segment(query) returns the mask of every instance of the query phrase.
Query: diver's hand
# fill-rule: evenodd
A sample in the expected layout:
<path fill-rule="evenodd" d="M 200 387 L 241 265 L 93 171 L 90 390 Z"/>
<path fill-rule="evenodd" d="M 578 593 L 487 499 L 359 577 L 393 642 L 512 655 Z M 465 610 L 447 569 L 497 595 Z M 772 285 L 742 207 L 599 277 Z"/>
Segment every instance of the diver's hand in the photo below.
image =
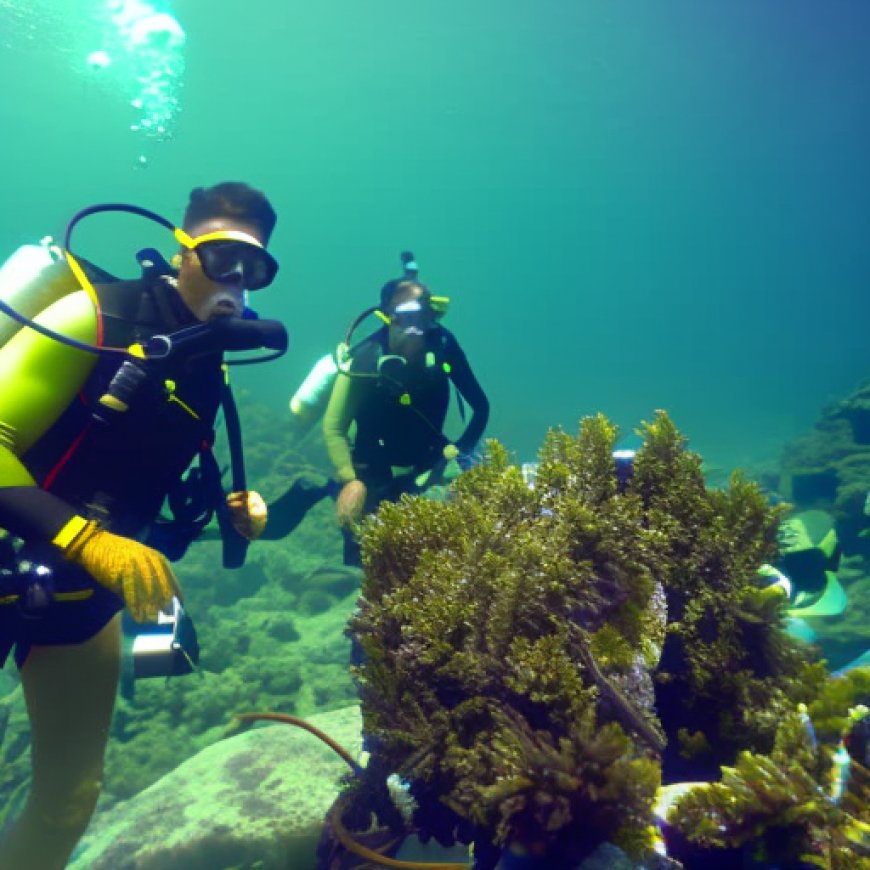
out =
<path fill-rule="evenodd" d="M 342 528 L 350 530 L 360 521 L 363 515 L 367 491 L 365 484 L 357 478 L 344 484 L 337 497 L 336 510 L 338 523 Z"/>
<path fill-rule="evenodd" d="M 266 504 L 258 492 L 250 490 L 243 490 L 229 493 L 226 498 L 226 503 L 230 513 L 230 519 L 234 528 L 241 536 L 250 541 L 255 540 L 261 536 L 267 524 L 268 512 Z"/>
<path fill-rule="evenodd" d="M 134 620 L 141 622 L 156 620 L 159 610 L 170 610 L 173 597 L 183 598 L 177 579 L 167 560 L 161 553 L 135 540 L 110 533 L 95 522 L 76 516 L 64 526 L 53 541 L 63 552 L 64 557 L 81 566 L 100 584 L 124 598 Z"/>

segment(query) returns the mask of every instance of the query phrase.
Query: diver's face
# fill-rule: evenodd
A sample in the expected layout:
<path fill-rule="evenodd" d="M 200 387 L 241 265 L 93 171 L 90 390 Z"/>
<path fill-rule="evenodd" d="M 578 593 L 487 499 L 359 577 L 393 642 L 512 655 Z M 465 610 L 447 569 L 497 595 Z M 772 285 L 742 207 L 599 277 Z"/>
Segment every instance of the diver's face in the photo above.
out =
<path fill-rule="evenodd" d="M 229 276 L 219 282 L 211 279 L 204 272 L 199 258 L 195 250 L 183 250 L 178 276 L 178 291 L 185 304 L 199 321 L 206 322 L 216 317 L 230 315 L 240 316 L 244 308 L 244 289 L 241 274 Z M 194 238 L 220 230 L 232 230 L 244 232 L 263 242 L 259 228 L 250 223 L 229 218 L 214 218 L 199 223 L 188 229 L 189 235 Z"/>
<path fill-rule="evenodd" d="M 415 286 L 399 291 L 393 299 L 390 308 L 391 322 L 389 328 L 389 341 L 390 351 L 403 356 L 410 361 L 422 355 L 426 347 L 426 338 L 425 329 L 419 328 L 415 325 L 411 325 L 403 318 L 401 313 L 403 308 L 412 307 L 421 300 L 424 291 L 419 287 Z"/>

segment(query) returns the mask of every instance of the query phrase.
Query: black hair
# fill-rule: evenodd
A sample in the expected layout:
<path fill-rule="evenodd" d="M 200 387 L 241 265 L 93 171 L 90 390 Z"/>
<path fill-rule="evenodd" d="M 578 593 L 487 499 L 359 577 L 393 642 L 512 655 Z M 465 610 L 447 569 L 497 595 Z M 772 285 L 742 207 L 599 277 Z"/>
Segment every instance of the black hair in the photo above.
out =
<path fill-rule="evenodd" d="M 242 182 L 223 182 L 210 187 L 197 187 L 191 191 L 189 201 L 184 214 L 183 227 L 186 230 L 205 220 L 218 217 L 237 218 L 253 224 L 260 230 L 264 244 L 268 242 L 277 220 L 277 216 L 265 194 Z"/>

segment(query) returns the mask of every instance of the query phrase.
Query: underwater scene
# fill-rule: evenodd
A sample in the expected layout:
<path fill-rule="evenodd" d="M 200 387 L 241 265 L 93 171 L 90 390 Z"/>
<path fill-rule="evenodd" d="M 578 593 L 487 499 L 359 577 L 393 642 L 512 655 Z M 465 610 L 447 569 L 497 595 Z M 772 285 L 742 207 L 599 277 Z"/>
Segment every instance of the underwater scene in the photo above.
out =
<path fill-rule="evenodd" d="M 202 3 L 195 0 L 0 0 L 0 579 L 0 870 L 459 870 L 870 870 L 870 209 L 870 7 L 865 1 L 517 0 Z"/>

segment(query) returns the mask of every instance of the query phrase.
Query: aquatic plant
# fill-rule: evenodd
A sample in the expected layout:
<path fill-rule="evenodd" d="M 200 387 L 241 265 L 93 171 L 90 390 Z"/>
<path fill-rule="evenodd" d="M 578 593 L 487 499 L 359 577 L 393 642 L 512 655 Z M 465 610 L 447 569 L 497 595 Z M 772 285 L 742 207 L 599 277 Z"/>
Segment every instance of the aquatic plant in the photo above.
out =
<path fill-rule="evenodd" d="M 806 708 L 786 714 L 778 728 L 774 747 L 770 755 L 742 752 L 734 767 L 724 767 L 721 781 L 693 789 L 676 802 L 669 821 L 692 841 L 707 847 L 743 846 L 750 843 L 756 860 L 775 867 L 813 866 L 833 870 L 869 870 L 870 858 L 870 771 L 851 755 L 855 729 L 868 730 L 862 723 L 868 709 L 859 707 L 857 718 L 843 717 L 846 748 L 840 740 L 820 739 Z M 821 715 L 836 697 L 857 687 L 843 684 L 814 706 Z M 865 697 L 870 673 L 862 676 Z"/>
<path fill-rule="evenodd" d="M 371 763 L 351 788 L 358 807 L 381 807 L 383 823 L 402 825 L 397 812 L 390 813 L 384 782 L 391 773 L 407 782 L 417 807 L 413 820 L 422 836 L 542 849 L 558 845 L 578 859 L 606 839 L 638 857 L 651 846 L 650 809 L 670 746 L 678 746 L 678 730 L 715 760 L 732 761 L 738 749 L 770 746 L 781 711 L 812 694 L 816 683 L 778 625 L 781 600 L 758 594 L 757 567 L 775 553 L 778 514 L 753 484 L 735 475 L 726 491 L 706 489 L 699 460 L 663 411 L 639 431 L 643 441 L 628 485 L 618 477 L 613 457 L 617 429 L 601 415 L 583 419 L 578 436 L 551 430 L 540 451 L 535 486 L 528 486 L 500 443 L 490 441 L 486 461 L 460 477 L 446 502 L 406 497 L 396 504 L 384 504 L 361 533 L 365 576 L 360 604 L 349 626 L 365 658 L 356 671 Z"/>
<path fill-rule="evenodd" d="M 686 449 L 686 441 L 666 415 L 662 414 L 643 427 L 644 447 L 638 454 L 632 486 L 643 502 L 646 520 L 659 534 L 660 545 L 656 568 L 667 595 L 668 635 L 656 674 L 657 710 L 670 740 L 666 779 L 715 778 L 720 765 L 732 763 L 738 750 L 770 751 L 783 712 L 815 697 L 826 677 L 824 665 L 808 663 L 805 651 L 780 629 L 783 598 L 776 589 L 759 586 L 758 567 L 777 558 L 777 530 L 787 507 L 770 505 L 758 486 L 738 472 L 732 474 L 727 489 L 708 489 L 703 480 L 700 456 Z"/>

